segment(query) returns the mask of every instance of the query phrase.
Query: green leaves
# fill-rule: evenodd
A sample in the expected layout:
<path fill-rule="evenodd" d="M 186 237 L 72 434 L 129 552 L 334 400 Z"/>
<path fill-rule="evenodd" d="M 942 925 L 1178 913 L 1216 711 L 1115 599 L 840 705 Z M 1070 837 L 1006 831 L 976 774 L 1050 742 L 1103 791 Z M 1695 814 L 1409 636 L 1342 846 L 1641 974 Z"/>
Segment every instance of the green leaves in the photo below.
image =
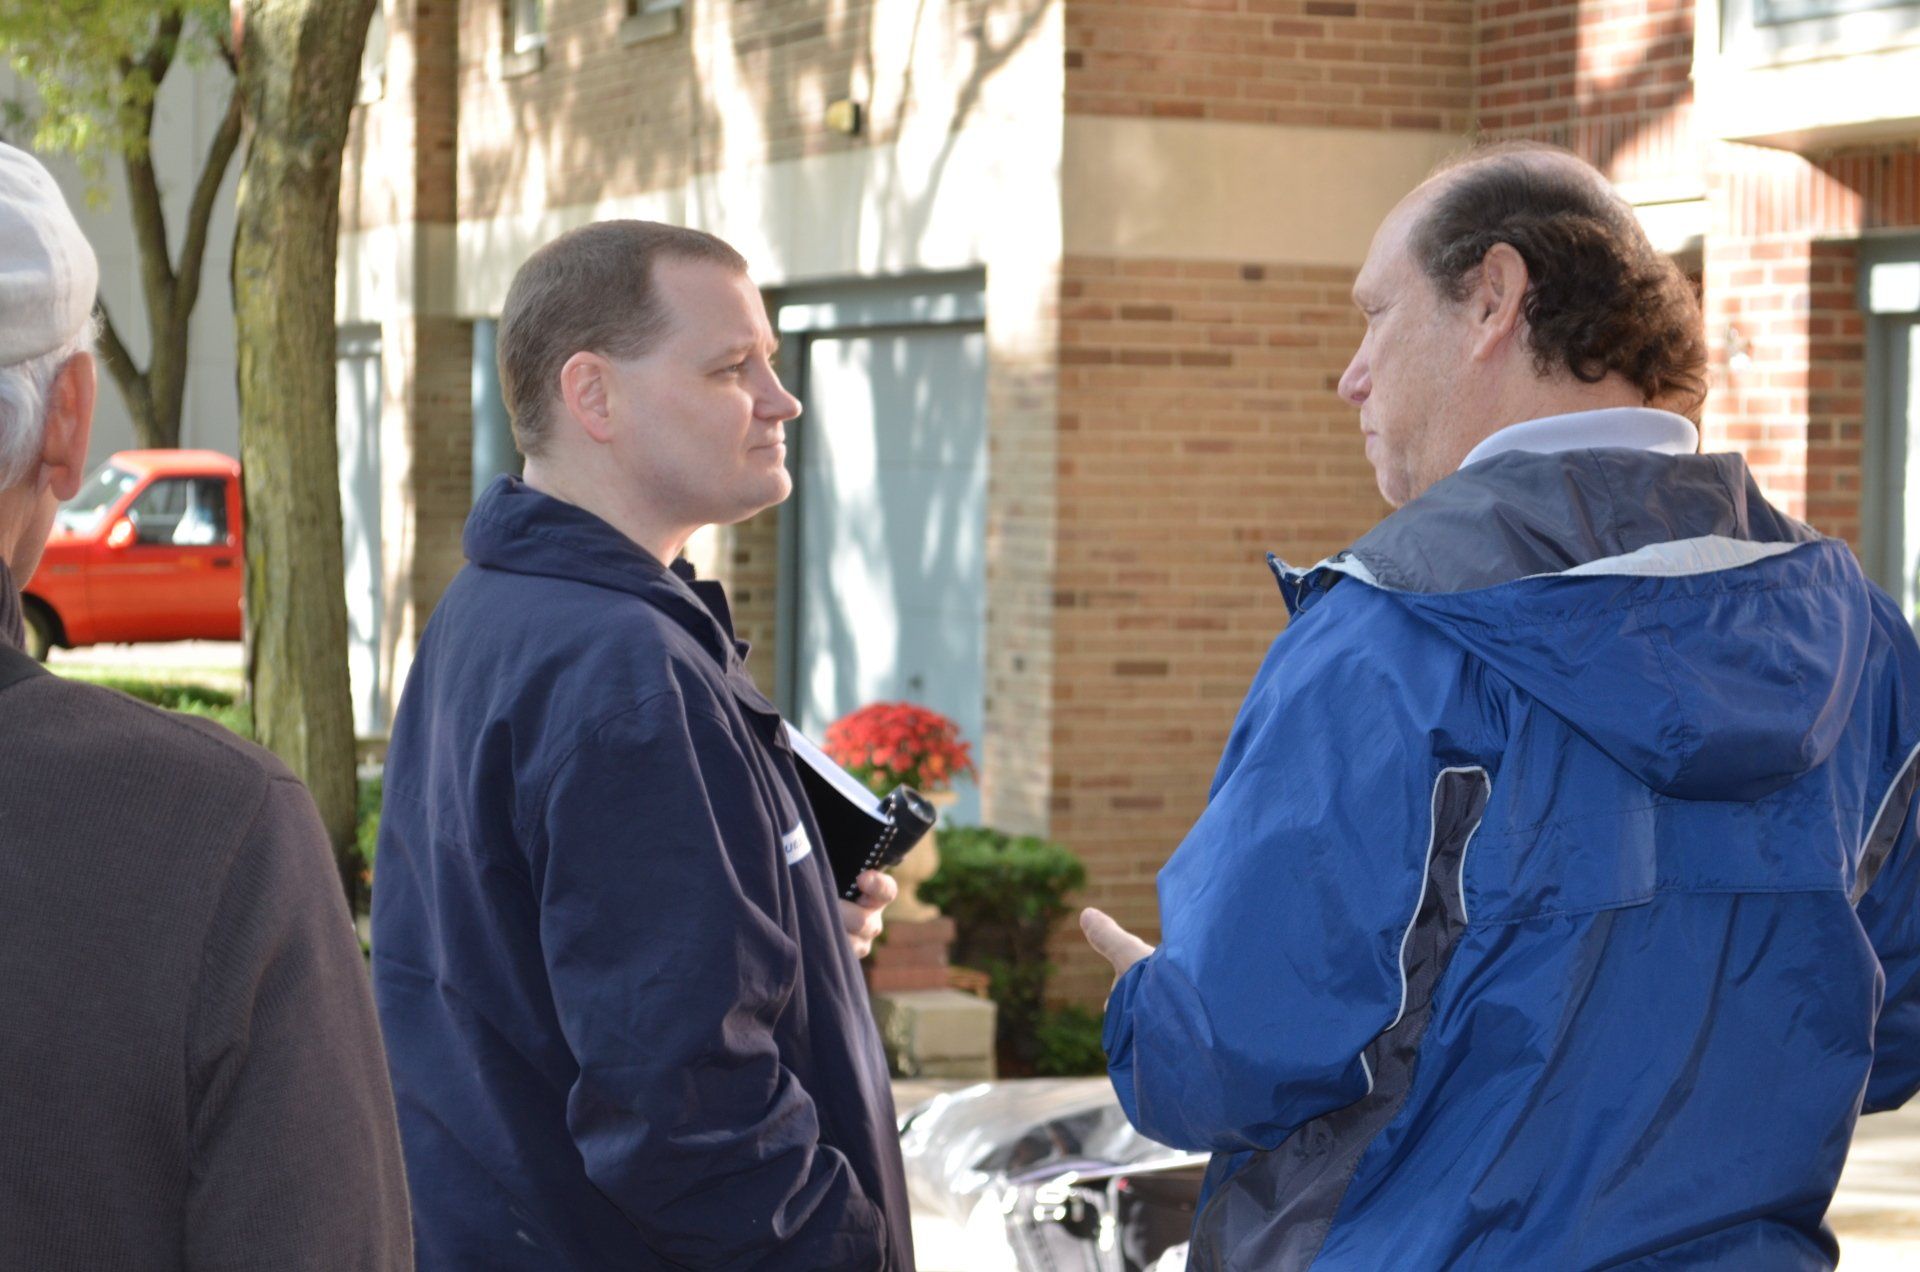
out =
<path fill-rule="evenodd" d="M 97 177 L 106 156 L 145 157 L 154 97 L 175 61 L 231 60 L 226 45 L 230 19 L 226 0 L 0 0 L 0 51 L 24 88 L 21 97 L 3 107 L 12 139 L 37 150 L 74 154 L 91 177 Z"/>
<path fill-rule="evenodd" d="M 1085 883 L 1085 868 L 1065 847 L 1036 837 L 1012 836 L 984 826 L 939 829 L 940 867 L 920 886 L 919 896 L 955 922 L 956 934 L 952 952 L 954 963 L 989 973 L 989 993 L 998 1007 L 996 1026 L 1000 1070 L 1005 1075 L 1086 1070 L 1090 1053 L 1082 1044 L 1088 1031 L 1045 1005 L 1045 987 L 1053 968 L 1046 956 L 1049 934 L 1068 909 L 1066 897 Z"/>

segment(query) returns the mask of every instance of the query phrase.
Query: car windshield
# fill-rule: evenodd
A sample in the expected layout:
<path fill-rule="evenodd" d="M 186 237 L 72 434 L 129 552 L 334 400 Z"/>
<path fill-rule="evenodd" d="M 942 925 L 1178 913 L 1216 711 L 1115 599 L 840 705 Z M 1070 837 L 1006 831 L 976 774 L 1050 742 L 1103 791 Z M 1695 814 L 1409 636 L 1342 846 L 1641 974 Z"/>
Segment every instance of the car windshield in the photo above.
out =
<path fill-rule="evenodd" d="M 117 501 L 136 484 L 138 477 L 131 473 L 108 462 L 88 478 L 74 498 L 63 506 L 56 515 L 56 528 L 74 533 L 85 533 L 93 530 Z"/>

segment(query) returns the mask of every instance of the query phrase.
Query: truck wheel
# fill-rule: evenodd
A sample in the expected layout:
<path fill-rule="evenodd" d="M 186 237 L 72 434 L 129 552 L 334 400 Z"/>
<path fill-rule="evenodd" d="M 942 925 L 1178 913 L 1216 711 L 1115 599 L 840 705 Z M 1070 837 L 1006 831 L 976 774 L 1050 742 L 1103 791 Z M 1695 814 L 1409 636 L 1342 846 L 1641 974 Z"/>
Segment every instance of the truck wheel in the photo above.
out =
<path fill-rule="evenodd" d="M 55 621 L 52 614 L 40 603 L 30 600 L 23 605 L 23 612 L 26 640 L 26 652 L 38 661 L 44 663 L 55 640 Z"/>

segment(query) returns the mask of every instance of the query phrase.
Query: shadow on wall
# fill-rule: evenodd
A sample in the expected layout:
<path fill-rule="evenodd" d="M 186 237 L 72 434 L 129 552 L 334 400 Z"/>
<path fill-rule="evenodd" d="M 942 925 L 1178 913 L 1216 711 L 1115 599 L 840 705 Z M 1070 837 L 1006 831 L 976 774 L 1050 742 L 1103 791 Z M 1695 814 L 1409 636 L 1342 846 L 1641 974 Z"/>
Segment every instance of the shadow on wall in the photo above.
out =
<path fill-rule="evenodd" d="M 481 34 L 463 45 L 458 75 L 462 134 L 459 215 L 465 220 L 584 207 L 614 192 L 669 191 L 659 214 L 705 226 L 742 225 L 740 210 L 724 205 L 740 188 L 691 179 L 788 160 L 879 150 L 880 188 L 865 190 L 857 215 L 810 226 L 811 234 L 829 233 L 845 259 L 912 260 L 942 199 L 971 193 L 951 188 L 948 172 L 962 129 L 984 116 L 989 85 L 1041 31 L 1056 0 L 969 0 L 939 5 L 920 0 L 910 10 L 844 0 L 763 7 L 691 0 L 680 33 L 621 47 L 608 30 L 608 6 L 555 3 L 540 72 L 501 79 L 499 13 L 466 27 Z M 782 241 L 794 218 L 818 215 L 827 190 L 799 184 L 761 202 L 754 220 L 768 242 Z M 822 122 L 827 103 L 850 96 L 868 109 L 861 135 L 850 137 L 828 130 Z"/>

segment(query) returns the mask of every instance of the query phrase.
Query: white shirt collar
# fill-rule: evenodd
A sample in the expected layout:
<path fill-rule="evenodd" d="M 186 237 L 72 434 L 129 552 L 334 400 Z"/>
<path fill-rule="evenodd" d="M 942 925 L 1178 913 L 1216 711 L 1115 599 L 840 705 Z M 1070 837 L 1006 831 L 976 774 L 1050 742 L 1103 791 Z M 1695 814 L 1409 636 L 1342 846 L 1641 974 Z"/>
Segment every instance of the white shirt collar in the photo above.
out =
<path fill-rule="evenodd" d="M 1666 454 L 1692 454 L 1698 449 L 1699 433 L 1692 423 L 1678 414 L 1651 408 L 1604 408 L 1549 416 L 1509 425 L 1486 437 L 1465 456 L 1461 468 L 1509 451 L 1544 453 L 1597 448 L 1631 448 Z"/>

